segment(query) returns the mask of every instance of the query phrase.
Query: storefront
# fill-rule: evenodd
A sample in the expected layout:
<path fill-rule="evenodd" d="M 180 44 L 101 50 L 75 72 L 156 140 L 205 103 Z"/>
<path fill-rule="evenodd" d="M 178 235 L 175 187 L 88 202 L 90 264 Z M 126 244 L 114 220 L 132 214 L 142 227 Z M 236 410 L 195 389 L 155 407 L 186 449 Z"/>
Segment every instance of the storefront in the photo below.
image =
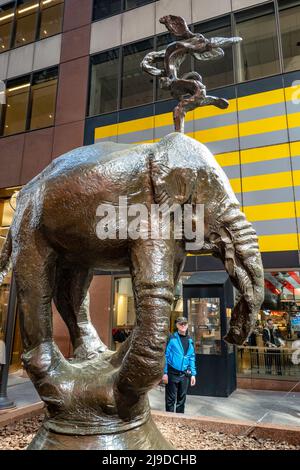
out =
<path fill-rule="evenodd" d="M 300 272 L 296 271 L 283 272 L 279 271 L 265 271 L 265 300 L 259 313 L 255 330 L 249 337 L 242 347 L 236 348 L 237 372 L 237 378 L 259 378 L 268 379 L 276 377 L 283 381 L 296 380 L 300 375 L 299 365 L 293 362 L 293 353 L 295 356 L 295 343 L 300 337 Z M 181 277 L 175 292 L 175 298 L 171 314 L 170 332 L 174 332 L 176 316 L 187 315 L 189 320 L 189 333 L 193 338 L 197 355 L 219 356 L 221 349 L 221 324 L 219 298 L 204 299 L 195 295 L 184 302 L 184 287 L 189 285 L 189 280 L 194 273 L 184 273 Z M 134 301 L 130 276 L 124 277 L 114 277 L 114 292 L 112 342 L 112 347 L 117 349 L 121 342 L 125 341 L 134 326 L 135 318 Z M 280 370 L 273 358 L 274 354 L 266 349 L 263 340 L 263 330 L 269 317 L 273 320 L 275 330 L 281 340 L 281 344 L 278 348 L 280 355 Z M 226 312 L 226 318 L 227 326 L 230 320 L 231 311 L 229 307 Z M 266 368 L 271 361 L 270 375 Z"/>

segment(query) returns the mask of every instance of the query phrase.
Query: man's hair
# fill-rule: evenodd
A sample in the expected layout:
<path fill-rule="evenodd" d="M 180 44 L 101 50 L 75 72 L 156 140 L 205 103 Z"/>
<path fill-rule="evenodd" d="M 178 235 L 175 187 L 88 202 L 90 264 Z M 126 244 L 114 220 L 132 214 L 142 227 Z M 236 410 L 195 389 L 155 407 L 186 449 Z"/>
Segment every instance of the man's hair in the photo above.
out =
<path fill-rule="evenodd" d="M 271 320 L 273 323 L 273 319 L 272 318 L 268 318 L 267 321 L 268 324 Z"/>

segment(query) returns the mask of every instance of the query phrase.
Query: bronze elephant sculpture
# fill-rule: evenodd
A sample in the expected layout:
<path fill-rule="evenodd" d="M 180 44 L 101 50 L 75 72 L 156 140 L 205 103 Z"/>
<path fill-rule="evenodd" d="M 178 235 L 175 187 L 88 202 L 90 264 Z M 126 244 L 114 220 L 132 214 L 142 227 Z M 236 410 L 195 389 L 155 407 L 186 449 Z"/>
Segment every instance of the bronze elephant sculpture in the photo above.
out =
<path fill-rule="evenodd" d="M 117 206 L 120 196 L 126 196 L 129 204 L 204 204 L 204 243 L 199 253 L 212 253 L 221 259 L 234 285 L 240 291 L 240 297 L 233 311 L 230 329 L 226 338 L 228 342 L 240 344 L 245 340 L 254 325 L 264 294 L 263 269 L 255 231 L 242 212 L 225 174 L 207 148 L 193 139 L 178 133 L 173 133 L 154 144 L 127 145 L 105 142 L 76 149 L 54 160 L 47 168 L 24 187 L 18 195 L 16 213 L 0 257 L 0 283 L 8 267 L 10 257 L 17 287 L 25 365 L 40 395 L 47 405 L 49 416 L 40 432 L 33 442 L 31 448 L 67 448 L 74 445 L 70 435 L 74 434 L 83 436 L 77 447 L 92 448 L 169 448 L 151 420 L 147 393 L 162 377 L 164 362 L 164 350 L 167 338 L 174 288 L 182 270 L 186 254 L 185 239 L 114 239 L 100 240 L 96 233 L 97 218 L 96 213 L 100 202 Z M 118 352 L 109 351 L 100 340 L 89 320 L 87 293 L 95 268 L 112 271 L 130 269 L 132 279 L 136 311 L 136 324 L 132 334 Z M 52 300 L 67 325 L 78 361 L 68 362 L 62 355 L 53 341 L 51 304 Z M 97 435 L 97 442 L 90 443 L 89 435 Z"/>

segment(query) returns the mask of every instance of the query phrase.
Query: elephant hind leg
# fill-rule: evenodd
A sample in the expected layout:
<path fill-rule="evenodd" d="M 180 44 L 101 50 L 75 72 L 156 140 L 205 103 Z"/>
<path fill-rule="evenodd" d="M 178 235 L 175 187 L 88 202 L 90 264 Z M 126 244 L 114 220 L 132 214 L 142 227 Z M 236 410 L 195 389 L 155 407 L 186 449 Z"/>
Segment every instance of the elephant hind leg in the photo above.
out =
<path fill-rule="evenodd" d="M 52 330 L 52 317 L 51 302 L 53 294 L 55 279 L 56 252 L 51 248 L 41 234 L 28 231 L 21 235 L 17 246 L 13 246 L 13 271 L 16 283 L 18 296 L 18 303 L 20 314 L 20 320 L 21 334 L 25 353 L 38 347 L 47 342 L 52 342 L 53 331 Z"/>
<path fill-rule="evenodd" d="M 58 311 L 68 328 L 74 352 L 74 357 L 84 359 L 93 357 L 97 354 L 106 350 L 106 346 L 103 344 L 91 322 L 89 311 L 89 298 L 88 289 L 92 280 L 93 272 L 89 269 L 74 265 L 64 264 L 59 261 L 57 265 L 54 295 L 54 302 Z"/>

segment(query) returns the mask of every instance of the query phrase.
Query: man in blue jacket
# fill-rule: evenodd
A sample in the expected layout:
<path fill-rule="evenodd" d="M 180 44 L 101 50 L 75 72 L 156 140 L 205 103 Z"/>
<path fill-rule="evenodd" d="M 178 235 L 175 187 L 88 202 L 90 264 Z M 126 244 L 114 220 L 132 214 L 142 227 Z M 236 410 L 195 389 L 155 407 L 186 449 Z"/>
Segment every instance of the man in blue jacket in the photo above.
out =
<path fill-rule="evenodd" d="M 167 345 L 165 354 L 166 360 L 163 378 L 163 381 L 166 385 L 166 393 L 165 397 L 166 403 L 166 411 L 174 412 L 175 403 L 176 401 L 176 413 L 184 413 L 184 410 L 189 381 L 193 387 L 196 383 L 195 353 L 193 341 L 187 334 L 188 322 L 187 318 L 183 317 L 178 317 L 176 321 L 177 330 L 170 338 Z"/>

